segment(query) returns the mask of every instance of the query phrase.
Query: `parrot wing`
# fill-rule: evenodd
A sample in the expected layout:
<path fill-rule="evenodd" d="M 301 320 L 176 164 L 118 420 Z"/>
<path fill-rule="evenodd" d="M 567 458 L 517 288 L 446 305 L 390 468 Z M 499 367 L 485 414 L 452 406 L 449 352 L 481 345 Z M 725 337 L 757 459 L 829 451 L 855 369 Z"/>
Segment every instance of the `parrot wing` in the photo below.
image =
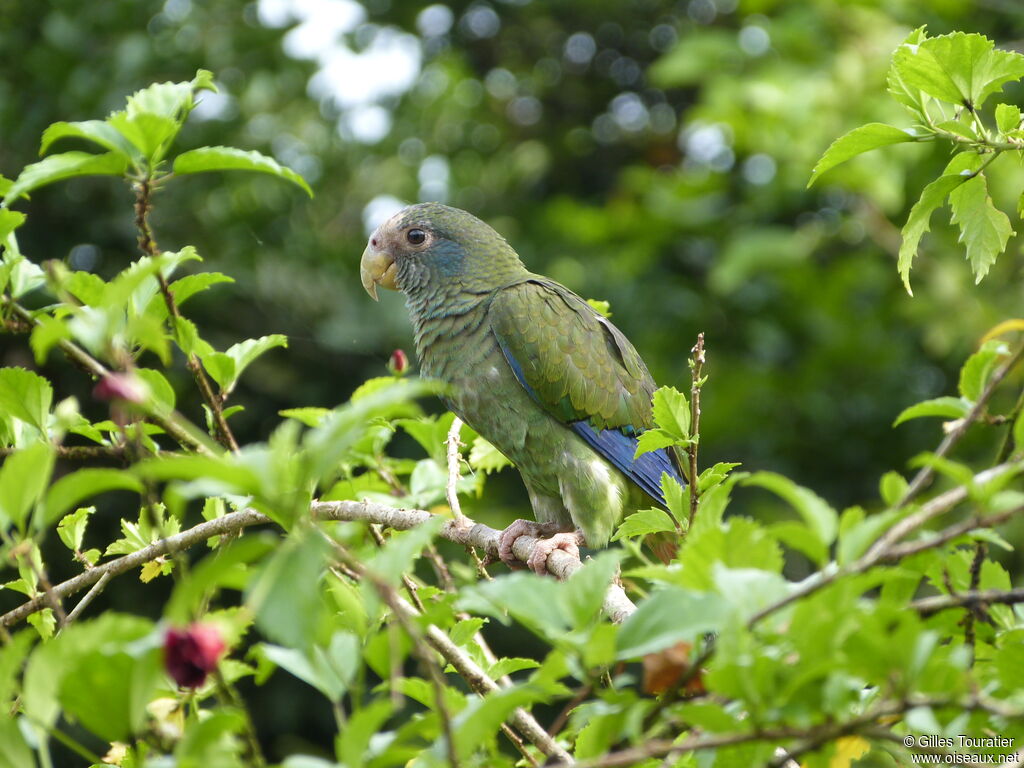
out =
<path fill-rule="evenodd" d="M 660 480 L 664 471 L 685 486 L 678 455 L 666 448 L 634 457 L 639 434 L 653 426 L 651 399 L 656 386 L 641 358 L 624 334 L 580 297 L 559 284 L 537 275 L 497 290 L 490 302 L 489 315 L 492 329 L 505 358 L 516 377 L 535 402 L 567 426 L 653 499 L 665 505 Z"/>

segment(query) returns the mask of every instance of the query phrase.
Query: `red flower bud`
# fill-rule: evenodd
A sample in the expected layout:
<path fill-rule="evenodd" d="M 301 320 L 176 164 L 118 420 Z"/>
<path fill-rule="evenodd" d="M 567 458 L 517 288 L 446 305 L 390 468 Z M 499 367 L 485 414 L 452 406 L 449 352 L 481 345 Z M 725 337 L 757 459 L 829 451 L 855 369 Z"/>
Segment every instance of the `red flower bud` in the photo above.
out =
<path fill-rule="evenodd" d="M 145 383 L 132 373 L 113 373 L 105 376 L 95 386 L 92 393 L 95 399 L 107 401 L 120 401 L 137 404 L 145 402 L 147 395 Z"/>
<path fill-rule="evenodd" d="M 400 349 L 396 349 L 391 355 L 388 364 L 388 370 L 393 374 L 397 376 L 401 376 L 408 370 L 409 362 L 406 353 Z"/>
<path fill-rule="evenodd" d="M 209 624 L 194 623 L 184 629 L 170 628 L 166 633 L 164 645 L 164 662 L 167 673 L 179 686 L 193 688 L 199 687 L 205 682 L 207 675 L 215 669 L 219 659 L 225 649 L 225 644 L 217 628 Z"/>

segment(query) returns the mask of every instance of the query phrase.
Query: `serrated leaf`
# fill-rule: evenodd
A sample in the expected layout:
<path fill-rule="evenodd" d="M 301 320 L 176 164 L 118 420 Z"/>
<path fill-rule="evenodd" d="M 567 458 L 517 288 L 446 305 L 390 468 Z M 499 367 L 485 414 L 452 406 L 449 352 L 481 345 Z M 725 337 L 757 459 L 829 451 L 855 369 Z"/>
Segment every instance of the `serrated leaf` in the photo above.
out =
<path fill-rule="evenodd" d="M 0 411 L 5 412 L 35 427 L 41 435 L 46 436 L 46 426 L 53 395 L 52 387 L 46 379 L 25 369 L 17 367 L 7 367 L 0 370 Z"/>
<path fill-rule="evenodd" d="M 984 175 L 978 174 L 950 192 L 949 198 L 953 213 L 951 221 L 960 227 L 960 241 L 964 243 L 977 283 L 986 275 L 999 253 L 1003 251 L 1009 238 L 1014 233 L 1008 218 L 1002 211 L 995 208 L 989 195 Z"/>
<path fill-rule="evenodd" d="M 970 356 L 961 368 L 958 386 L 962 398 L 971 402 L 976 402 L 980 397 L 997 362 L 1009 354 L 1009 349 L 1004 342 L 997 340 L 991 340 L 984 343 L 981 348 Z"/>
<path fill-rule="evenodd" d="M 63 517 L 57 527 L 58 535 L 63 543 L 72 551 L 78 551 L 81 547 L 89 516 L 97 511 L 95 507 L 81 507 L 74 512 Z"/>
<path fill-rule="evenodd" d="M 159 162 L 164 156 L 169 145 L 177 135 L 181 125 L 176 119 L 154 113 L 138 112 L 131 114 L 125 111 L 113 112 L 106 121 L 145 158 L 152 166 Z"/>
<path fill-rule="evenodd" d="M 961 418 L 967 414 L 971 407 L 971 403 L 967 402 L 962 399 L 948 396 L 926 400 L 908 407 L 901 412 L 893 423 L 893 428 L 909 420 L 924 417 L 939 417 L 949 419 Z"/>
<path fill-rule="evenodd" d="M 330 409 L 319 407 L 305 407 L 301 408 L 296 408 L 279 411 L 280 416 L 297 420 L 309 427 L 316 427 L 320 426 L 326 417 L 331 413 Z"/>
<path fill-rule="evenodd" d="M 685 487 L 673 477 L 666 472 L 662 472 L 660 480 L 660 484 L 666 504 L 665 505 L 676 520 L 687 520 L 689 516 L 688 512 L 687 499 L 685 492 Z"/>
<path fill-rule="evenodd" d="M 199 148 L 182 153 L 175 158 L 173 169 L 174 173 L 179 175 L 222 170 L 247 170 L 270 174 L 291 182 L 299 186 L 312 198 L 313 194 L 307 182 L 296 172 L 279 164 L 275 160 L 255 151 L 247 151 L 232 147 L 217 146 Z"/>
<path fill-rule="evenodd" d="M 1000 89 L 1006 82 L 1024 77 L 1024 55 L 995 49 L 993 43 L 982 35 L 955 32 L 921 41 L 918 45 L 904 44 L 895 53 L 893 63 L 903 81 L 908 85 L 951 104 L 980 108 L 988 96 Z"/>
<path fill-rule="evenodd" d="M 176 397 L 173 388 L 162 373 L 154 369 L 138 368 L 133 372 L 145 382 L 149 391 L 149 403 L 160 413 L 165 415 L 171 413 L 176 405 Z"/>
<path fill-rule="evenodd" d="M 668 446 L 676 444 L 677 438 L 665 430 L 657 428 L 647 430 L 639 435 L 634 456 L 634 460 L 644 454 L 653 451 L 659 450 Z"/>
<path fill-rule="evenodd" d="M 58 122 L 51 125 L 43 132 L 39 154 L 45 154 L 54 141 L 65 138 L 77 138 L 93 142 L 114 153 L 123 154 L 127 159 L 137 155 L 134 147 L 122 134 L 106 121 L 98 120 L 75 122 Z"/>
<path fill-rule="evenodd" d="M 610 540 L 615 541 L 625 538 L 633 538 L 659 532 L 675 532 L 676 528 L 673 520 L 664 510 L 653 508 L 641 510 L 626 517 Z"/>
<path fill-rule="evenodd" d="M 212 350 L 201 356 L 204 368 L 222 390 L 226 391 L 236 379 L 235 361 L 225 353 Z"/>
<path fill-rule="evenodd" d="M 271 349 L 278 347 L 288 347 L 288 338 L 282 334 L 272 334 L 255 339 L 249 339 L 235 344 L 226 350 L 225 354 L 234 361 L 234 372 L 230 384 L 234 384 L 248 366 L 260 356 Z"/>
<path fill-rule="evenodd" d="M 234 278 L 218 272 L 202 272 L 181 277 L 169 286 L 176 301 L 179 306 L 196 294 L 206 290 L 212 286 L 221 283 L 234 283 Z"/>
<path fill-rule="evenodd" d="M 919 241 L 925 232 L 929 231 L 930 218 L 933 212 L 945 202 L 947 195 L 966 181 L 966 177 L 956 174 L 940 176 L 925 187 L 919 199 L 911 209 L 908 219 L 901 232 L 902 238 L 898 260 L 898 270 L 908 294 L 912 294 L 909 281 L 909 275 L 913 260 L 917 253 Z"/>
<path fill-rule="evenodd" d="M 3 202 L 7 205 L 33 190 L 60 180 L 74 177 L 92 175 L 124 175 L 129 162 L 123 154 L 112 152 L 101 154 L 74 151 L 50 156 L 38 162 L 25 167 L 8 190 Z"/>
<path fill-rule="evenodd" d="M 1019 107 L 1015 105 L 1000 103 L 995 107 L 995 117 L 998 129 L 1003 133 L 1018 129 L 1021 125 L 1021 111 Z"/>
<path fill-rule="evenodd" d="M 512 466 L 512 462 L 483 437 L 478 436 L 473 440 L 468 459 L 470 466 L 475 470 L 483 471 L 487 474 L 499 471 L 505 467 Z"/>
<path fill-rule="evenodd" d="M 690 425 L 690 406 L 685 395 L 672 387 L 662 387 L 655 391 L 652 400 L 652 407 L 654 420 L 657 426 L 678 440 L 685 440 L 689 437 Z"/>
<path fill-rule="evenodd" d="M 902 129 L 882 123 L 870 123 L 854 129 L 834 141 L 823 154 L 814 168 L 807 184 L 808 188 L 826 171 L 860 154 L 881 147 L 902 142 L 913 142 L 918 140 L 914 134 Z"/>
<path fill-rule="evenodd" d="M 892 56 L 887 76 L 887 90 L 894 99 L 904 105 L 916 116 L 925 122 L 927 117 L 924 101 L 928 97 L 921 93 L 919 88 L 908 86 L 903 80 L 895 64 L 900 48 Z M 923 26 L 911 32 L 903 42 L 902 46 L 917 46 L 927 38 L 925 27 Z"/>

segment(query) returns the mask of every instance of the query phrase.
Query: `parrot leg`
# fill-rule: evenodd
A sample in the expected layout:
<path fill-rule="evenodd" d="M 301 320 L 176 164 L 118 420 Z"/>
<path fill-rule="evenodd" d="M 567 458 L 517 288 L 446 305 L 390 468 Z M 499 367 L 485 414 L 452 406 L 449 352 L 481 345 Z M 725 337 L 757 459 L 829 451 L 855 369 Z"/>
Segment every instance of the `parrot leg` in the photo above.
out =
<path fill-rule="evenodd" d="M 499 538 L 498 552 L 501 560 L 512 568 L 522 567 L 512 550 L 515 541 L 521 536 L 530 536 L 539 539 L 527 564 L 533 570 L 542 576 L 546 570 L 546 562 L 548 555 L 556 549 L 562 549 L 579 557 L 578 546 L 584 542 L 580 531 L 566 532 L 563 526 L 556 522 L 540 523 L 519 518 L 502 531 Z"/>

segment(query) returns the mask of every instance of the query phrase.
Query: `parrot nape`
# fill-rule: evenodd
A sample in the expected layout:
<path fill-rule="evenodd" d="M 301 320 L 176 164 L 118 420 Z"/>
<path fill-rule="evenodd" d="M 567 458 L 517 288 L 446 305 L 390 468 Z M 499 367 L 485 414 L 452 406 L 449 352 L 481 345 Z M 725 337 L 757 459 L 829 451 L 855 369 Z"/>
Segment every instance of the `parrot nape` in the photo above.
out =
<path fill-rule="evenodd" d="M 487 224 L 464 211 L 433 202 L 406 207 L 372 233 L 360 264 L 361 283 L 374 300 L 379 286 L 404 292 L 415 335 L 415 346 L 423 375 L 451 385 L 444 404 L 514 463 L 526 484 L 536 523 L 519 519 L 502 532 L 498 554 L 510 567 L 515 561 L 511 546 L 521 534 L 545 537 L 530 557 L 529 567 L 542 575 L 548 555 L 558 547 L 578 555 L 578 544 L 603 548 L 624 515 L 648 504 L 646 496 L 665 506 L 660 480 L 663 472 L 685 485 L 679 453 L 667 448 L 634 457 L 638 435 L 652 426 L 652 396 L 656 386 L 643 361 L 626 337 L 583 299 L 559 283 L 528 271 L 507 241 Z"/>

